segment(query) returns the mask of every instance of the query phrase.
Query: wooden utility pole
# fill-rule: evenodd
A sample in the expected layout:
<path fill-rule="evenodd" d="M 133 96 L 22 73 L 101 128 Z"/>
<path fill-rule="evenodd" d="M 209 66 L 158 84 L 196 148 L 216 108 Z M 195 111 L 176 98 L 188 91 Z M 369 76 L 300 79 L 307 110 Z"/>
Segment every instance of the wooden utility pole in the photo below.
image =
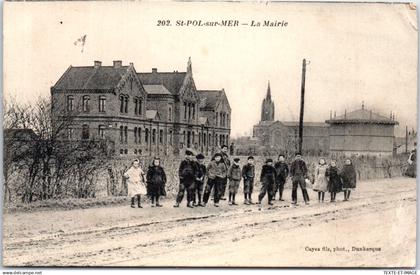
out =
<path fill-rule="evenodd" d="M 300 109 L 299 128 L 299 145 L 298 150 L 299 154 L 302 154 L 303 138 L 303 128 L 304 108 L 304 104 L 305 90 L 305 86 L 306 66 L 306 59 L 303 59 L 302 67 L 302 71 L 301 90 L 301 100 Z"/>
<path fill-rule="evenodd" d="M 408 126 L 406 126 L 406 130 L 405 145 L 405 153 L 408 153 Z"/>

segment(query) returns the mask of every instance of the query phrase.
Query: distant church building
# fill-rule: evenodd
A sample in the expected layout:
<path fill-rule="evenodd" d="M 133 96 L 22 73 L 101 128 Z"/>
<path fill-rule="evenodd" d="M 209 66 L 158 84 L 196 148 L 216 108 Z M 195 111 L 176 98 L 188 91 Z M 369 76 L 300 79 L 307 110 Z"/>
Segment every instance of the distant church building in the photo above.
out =
<path fill-rule="evenodd" d="M 330 115 L 330 119 L 323 122 L 304 122 L 303 127 L 303 154 L 318 155 L 334 154 L 355 155 L 372 155 L 383 156 L 392 155 L 394 147 L 394 128 L 398 123 L 392 114 L 389 118 L 365 109 L 364 104 L 361 109 L 349 113 L 345 112 L 342 116 L 334 116 Z M 271 97 L 271 89 L 269 84 L 266 96 L 262 103 L 261 118 L 260 122 L 253 127 L 253 140 L 258 141 L 260 151 L 276 153 L 290 153 L 292 154 L 298 150 L 299 121 L 282 121 L 274 120 L 274 103 Z M 246 152 L 246 148 L 242 148 L 242 151 Z M 241 147 L 246 147 L 245 142 Z M 249 144 L 251 140 L 246 142 Z"/>
<path fill-rule="evenodd" d="M 298 131 L 299 121 L 274 121 L 275 111 L 275 107 L 271 97 L 271 89 L 270 84 L 268 84 L 266 96 L 262 103 L 261 118 L 260 122 L 253 127 L 253 137 L 258 139 L 261 145 L 268 150 L 272 150 L 285 153 L 293 153 L 297 151 L 298 141 Z M 303 137 L 303 153 L 318 154 L 323 154 L 329 151 L 329 141 L 328 124 L 321 122 L 304 122 Z"/>
<path fill-rule="evenodd" d="M 186 72 L 158 72 L 156 68 L 149 72 L 137 72 L 133 64 L 123 65 L 121 61 L 114 61 L 112 66 L 103 66 L 100 61 L 95 61 L 93 66 L 69 67 L 51 89 L 53 112 L 55 119 L 62 119 L 71 115 L 72 123 L 67 128 L 63 138 L 69 140 L 105 140 L 111 145 L 113 153 L 117 155 L 177 155 L 184 149 L 188 147 L 205 154 L 210 154 L 223 144 L 229 144 L 231 119 L 231 109 L 224 89 L 218 90 L 205 91 L 197 90 L 193 77 L 191 60 L 189 59 Z"/>

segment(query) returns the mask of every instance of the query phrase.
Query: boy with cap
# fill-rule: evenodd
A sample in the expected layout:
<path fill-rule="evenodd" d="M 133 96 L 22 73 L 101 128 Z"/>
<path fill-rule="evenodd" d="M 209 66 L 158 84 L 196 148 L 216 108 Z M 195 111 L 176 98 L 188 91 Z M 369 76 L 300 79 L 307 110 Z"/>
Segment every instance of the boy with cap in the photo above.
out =
<path fill-rule="evenodd" d="M 244 204 L 248 205 L 253 203 L 251 198 L 253 190 L 255 173 L 254 161 L 254 157 L 253 156 L 249 156 L 247 160 L 247 164 L 243 166 L 242 171 L 242 176 L 244 180 Z"/>
<path fill-rule="evenodd" d="M 184 196 L 185 191 L 187 191 L 187 207 L 193 208 L 192 201 L 193 203 L 194 189 L 194 184 L 197 172 L 197 162 L 193 159 L 194 155 L 193 152 L 187 149 L 185 155 L 186 153 L 186 158 L 181 163 L 179 169 L 179 177 L 180 181 L 179 190 L 174 207 L 178 207 L 182 200 Z"/>
<path fill-rule="evenodd" d="M 275 166 L 274 166 L 276 170 L 276 185 L 273 194 L 273 199 L 275 199 L 275 196 L 277 192 L 277 189 L 279 192 L 279 199 L 280 201 L 284 201 L 282 197 L 285 183 L 288 175 L 289 173 L 289 169 L 287 164 L 285 161 L 285 156 L 281 153 L 278 158 L 278 162 L 276 162 Z"/>
<path fill-rule="evenodd" d="M 229 180 L 229 205 L 237 205 L 235 201 L 235 199 L 241 179 L 242 175 L 241 170 L 239 163 L 240 159 L 239 158 L 235 158 L 233 163 L 229 169 L 228 172 L 227 176 Z"/>
<path fill-rule="evenodd" d="M 292 178 L 292 184 L 293 182 L 292 191 L 292 204 L 295 205 L 297 204 L 297 192 L 298 186 L 300 186 L 302 190 L 302 194 L 305 202 L 305 204 L 309 204 L 309 196 L 306 189 L 306 184 L 305 179 L 307 176 L 308 170 L 306 164 L 302 158 L 301 154 L 297 153 L 293 162 L 290 167 L 290 174 Z"/>
<path fill-rule="evenodd" d="M 194 206 L 199 206 L 204 207 L 204 204 L 202 204 L 202 198 L 204 186 L 204 182 L 206 174 L 206 165 L 205 167 L 204 162 L 205 156 L 201 153 L 196 156 L 197 162 L 197 172 L 195 181 L 194 196 L 194 203 L 193 201 Z M 196 204 L 197 200 L 198 198 L 198 204 Z"/>
<path fill-rule="evenodd" d="M 261 184 L 261 190 L 258 199 L 259 210 L 261 210 L 262 202 L 263 199 L 266 193 L 268 194 L 268 203 L 269 205 L 273 205 L 272 201 L 275 182 L 276 176 L 276 170 L 273 165 L 273 160 L 271 159 L 267 159 L 265 165 L 263 165 L 260 178 Z"/>
<path fill-rule="evenodd" d="M 222 156 L 219 152 L 214 155 L 214 160 L 211 161 L 207 168 L 208 178 L 207 184 L 205 190 L 203 198 L 204 205 L 206 205 L 209 199 L 211 192 L 214 186 L 214 206 L 219 208 L 219 203 L 221 191 L 222 191 L 224 177 L 225 179 L 227 175 L 227 170 L 225 165 L 222 160 Z"/>

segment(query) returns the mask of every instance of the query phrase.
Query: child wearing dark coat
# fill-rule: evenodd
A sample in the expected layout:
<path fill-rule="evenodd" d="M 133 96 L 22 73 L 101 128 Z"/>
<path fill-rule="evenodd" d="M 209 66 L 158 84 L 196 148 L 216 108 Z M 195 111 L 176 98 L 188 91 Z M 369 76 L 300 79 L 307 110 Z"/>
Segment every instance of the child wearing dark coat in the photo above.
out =
<path fill-rule="evenodd" d="M 244 195 L 244 204 L 248 205 L 253 204 L 252 201 L 252 195 L 254 183 L 255 171 L 254 162 L 254 158 L 253 156 L 249 156 L 247 162 L 247 164 L 243 166 L 242 171 L 242 176 L 244 180 L 244 189 L 243 187 Z"/>
<path fill-rule="evenodd" d="M 178 208 L 183 199 L 186 190 L 187 193 L 187 207 L 193 208 L 194 192 L 194 186 L 197 173 L 197 163 L 194 159 L 194 153 L 190 150 L 186 150 L 185 154 L 185 158 L 180 164 L 179 171 L 178 175 L 180 180 L 179 189 L 178 193 L 174 207 Z"/>
<path fill-rule="evenodd" d="M 340 173 L 340 176 L 342 180 L 344 195 L 344 201 L 348 201 L 350 196 L 351 190 L 355 189 L 356 187 L 356 181 L 357 175 L 354 167 L 352 163 L 351 159 L 346 159 L 345 163 Z"/>
<path fill-rule="evenodd" d="M 330 192 L 331 198 L 330 202 L 335 202 L 336 196 L 336 194 L 342 191 L 342 183 L 337 166 L 336 165 L 336 161 L 332 160 L 329 167 L 327 168 L 326 172 L 326 176 L 328 184 L 328 191 Z"/>
<path fill-rule="evenodd" d="M 275 199 L 275 196 L 277 192 L 278 189 L 279 193 L 279 199 L 280 201 L 284 201 L 282 197 L 285 183 L 289 173 L 289 169 L 287 164 L 285 161 L 285 156 L 281 154 L 278 158 L 278 162 L 276 162 L 275 166 L 274 166 L 276 170 L 276 184 L 275 189 L 273 193 L 273 199 Z"/>
<path fill-rule="evenodd" d="M 276 171 L 273 165 L 273 160 L 271 159 L 267 159 L 266 163 L 262 168 L 260 179 L 262 185 L 261 186 L 261 190 L 258 198 L 259 200 L 258 204 L 259 206 L 260 211 L 261 209 L 261 204 L 264 197 L 267 192 L 268 198 L 268 203 L 269 205 L 273 205 L 272 201 L 275 182 L 276 176 Z"/>
<path fill-rule="evenodd" d="M 204 166 L 204 161 L 205 157 L 203 154 L 199 154 L 196 156 L 197 162 L 197 170 L 194 189 L 194 200 L 193 205 L 195 206 L 199 206 L 204 207 L 204 204 L 202 203 L 202 199 L 204 188 L 204 183 L 207 171 L 205 164 Z M 198 204 L 197 202 L 198 199 Z"/>
<path fill-rule="evenodd" d="M 227 176 L 229 180 L 229 205 L 237 205 L 235 201 L 236 194 L 237 194 L 242 175 L 241 170 L 239 163 L 240 159 L 239 158 L 235 158 L 233 163 L 228 170 L 228 172 Z"/>
<path fill-rule="evenodd" d="M 160 158 L 155 158 L 152 165 L 148 168 L 147 177 L 146 175 L 148 195 L 151 199 L 151 206 L 162 207 L 162 206 L 159 202 L 159 196 L 166 196 L 165 188 L 166 180 L 166 175 L 164 169 L 160 165 Z"/>

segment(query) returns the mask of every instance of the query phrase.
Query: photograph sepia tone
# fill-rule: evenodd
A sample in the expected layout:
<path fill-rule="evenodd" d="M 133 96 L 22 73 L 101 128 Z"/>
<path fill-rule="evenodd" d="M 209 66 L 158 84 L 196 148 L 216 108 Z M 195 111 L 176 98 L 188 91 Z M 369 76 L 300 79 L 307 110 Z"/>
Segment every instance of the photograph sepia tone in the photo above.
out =
<path fill-rule="evenodd" d="M 4 74 L 3 111 L 3 267 L 264 267 L 413 268 L 416 264 L 416 176 L 418 31 L 416 5 L 410 3 L 249 2 L 41 1 L 39 2 L 4 2 L 3 53 Z"/>

